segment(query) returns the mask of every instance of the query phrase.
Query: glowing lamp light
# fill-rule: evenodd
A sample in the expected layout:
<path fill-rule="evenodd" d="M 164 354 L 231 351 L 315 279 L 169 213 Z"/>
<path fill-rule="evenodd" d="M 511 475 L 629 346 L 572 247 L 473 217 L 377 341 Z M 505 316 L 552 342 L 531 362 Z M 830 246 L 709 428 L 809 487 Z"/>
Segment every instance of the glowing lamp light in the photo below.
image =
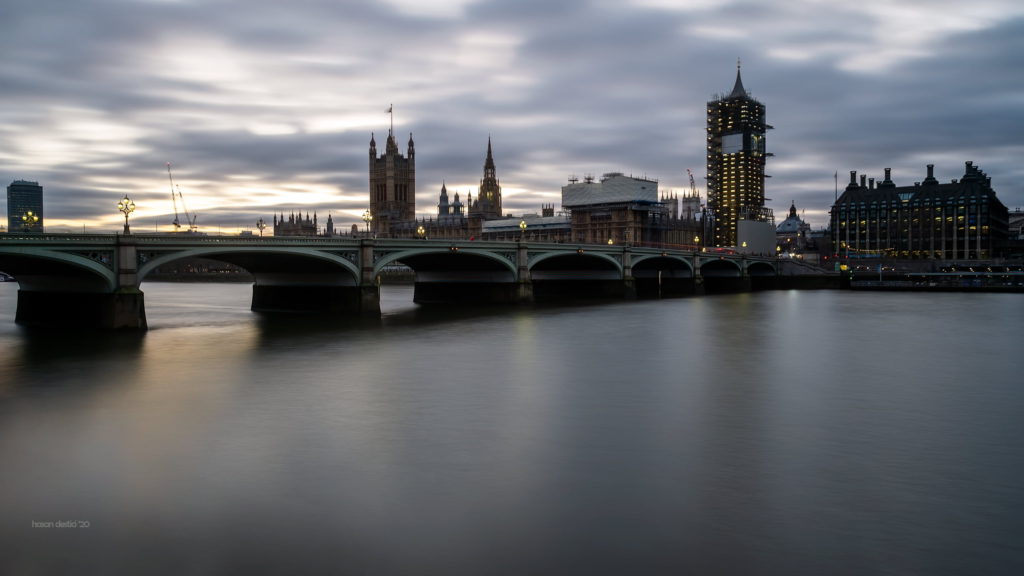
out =
<path fill-rule="evenodd" d="M 118 210 L 123 213 L 125 218 L 124 233 L 126 235 L 130 234 L 129 223 L 129 215 L 135 210 L 136 206 L 134 202 L 126 195 L 117 205 Z"/>
<path fill-rule="evenodd" d="M 364 221 L 367 234 L 369 233 L 369 226 L 373 219 L 373 217 L 370 210 L 366 210 L 362 216 L 362 220 Z"/>
<path fill-rule="evenodd" d="M 23 229 L 30 231 L 36 226 L 40 219 L 38 215 L 33 212 L 34 211 L 29 210 L 21 217 Z"/>

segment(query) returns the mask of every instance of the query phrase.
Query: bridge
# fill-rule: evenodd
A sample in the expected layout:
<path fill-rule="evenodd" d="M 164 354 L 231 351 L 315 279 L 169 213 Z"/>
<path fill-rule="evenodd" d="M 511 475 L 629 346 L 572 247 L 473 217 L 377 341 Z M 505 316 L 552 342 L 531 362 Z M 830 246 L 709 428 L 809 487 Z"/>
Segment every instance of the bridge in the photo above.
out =
<path fill-rule="evenodd" d="M 0 236 L 0 270 L 12 275 L 19 284 L 16 322 L 28 325 L 80 325 L 110 328 L 147 328 L 141 282 L 158 268 L 183 259 L 202 258 L 235 264 L 254 275 L 251 310 L 379 315 L 379 277 L 386 268 L 401 263 L 415 272 L 414 300 L 419 303 L 488 302 L 515 303 L 571 297 L 654 297 L 769 288 L 781 269 L 776 259 L 726 251 L 683 250 L 630 246 L 457 240 L 285 237 L 174 235 L 95 235 L 9 234 Z"/>

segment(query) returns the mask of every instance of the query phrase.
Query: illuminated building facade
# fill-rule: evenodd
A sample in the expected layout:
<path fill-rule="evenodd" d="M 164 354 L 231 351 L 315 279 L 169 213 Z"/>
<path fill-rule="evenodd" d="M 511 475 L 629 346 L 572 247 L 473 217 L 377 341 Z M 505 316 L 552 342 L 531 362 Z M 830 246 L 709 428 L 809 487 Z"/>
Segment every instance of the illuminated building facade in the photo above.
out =
<path fill-rule="evenodd" d="M 911 186 L 898 187 L 891 179 L 891 169 L 886 167 L 884 180 L 876 186 L 873 178 L 869 180 L 862 174 L 858 184 L 856 171 L 851 171 L 850 182 L 831 209 L 831 223 L 835 254 L 842 258 L 878 258 L 960 260 L 988 259 L 996 256 L 1008 235 L 1008 210 L 999 200 L 991 186 L 991 179 L 968 160 L 963 178 L 942 184 L 934 176 L 933 165 L 928 165 L 926 179 Z"/>
<path fill-rule="evenodd" d="M 43 188 L 36 182 L 21 180 L 15 180 L 7 188 L 8 228 L 9 233 L 40 232 L 44 231 L 43 208 Z"/>
<path fill-rule="evenodd" d="M 729 95 L 719 97 L 707 103 L 707 177 L 708 209 L 713 220 L 711 244 L 715 246 L 737 246 L 737 221 L 742 220 L 768 222 L 772 220 L 771 210 L 765 208 L 765 161 L 768 154 L 765 150 L 765 132 L 772 127 L 765 123 L 765 106 L 750 96 L 745 90 L 741 79 L 738 63 L 734 88 Z"/>

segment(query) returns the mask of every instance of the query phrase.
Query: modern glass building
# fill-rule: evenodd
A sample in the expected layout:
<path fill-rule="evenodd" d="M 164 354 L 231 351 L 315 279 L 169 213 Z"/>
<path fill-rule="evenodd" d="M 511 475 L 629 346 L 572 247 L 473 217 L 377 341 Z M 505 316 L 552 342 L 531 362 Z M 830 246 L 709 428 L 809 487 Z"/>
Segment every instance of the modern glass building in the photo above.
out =
<path fill-rule="evenodd" d="M 765 161 L 768 154 L 765 149 L 765 132 L 772 127 L 765 123 L 765 106 L 750 96 L 743 86 L 738 62 L 736 80 L 732 92 L 707 102 L 707 179 L 708 207 L 713 220 L 712 237 L 708 243 L 715 246 L 737 246 L 737 223 L 740 219 L 767 222 L 772 220 L 771 210 L 765 208 Z"/>
<path fill-rule="evenodd" d="M 44 228 L 43 209 L 43 189 L 38 182 L 33 182 L 22 180 L 16 180 L 7 187 L 8 231 L 11 233 L 42 232 Z"/>

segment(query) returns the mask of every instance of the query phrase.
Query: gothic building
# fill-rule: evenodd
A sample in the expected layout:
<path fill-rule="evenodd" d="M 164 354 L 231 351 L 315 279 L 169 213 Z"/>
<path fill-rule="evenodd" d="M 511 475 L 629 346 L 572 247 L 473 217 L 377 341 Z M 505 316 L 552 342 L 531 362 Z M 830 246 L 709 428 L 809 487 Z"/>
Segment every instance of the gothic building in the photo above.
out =
<path fill-rule="evenodd" d="M 496 171 L 491 142 L 489 137 L 483 173 L 476 199 L 469 192 L 464 205 L 457 191 L 453 198 L 449 196 L 446 184 L 442 184 L 438 202 L 437 218 L 422 218 L 417 220 L 413 217 L 390 220 L 386 228 L 377 228 L 378 214 L 372 211 L 374 228 L 379 236 L 406 238 L 420 237 L 437 239 L 441 238 L 464 239 L 481 238 L 485 222 L 504 218 L 502 210 L 501 190 Z M 373 176 L 371 171 L 371 190 L 373 190 Z M 410 139 L 410 157 L 412 154 L 412 144 Z M 410 204 L 409 211 L 415 208 Z M 373 206 L 371 197 L 371 211 Z"/>
<path fill-rule="evenodd" d="M 501 189 L 496 174 L 495 164 L 493 159 L 491 141 L 489 136 L 483 178 L 480 182 L 477 198 L 475 201 L 470 200 L 469 213 L 470 217 L 478 217 L 484 220 L 503 219 L 501 200 Z"/>
<path fill-rule="evenodd" d="M 742 83 L 738 61 L 736 80 L 732 92 L 707 102 L 707 179 L 708 208 L 713 219 L 713 227 L 709 245 L 720 246 L 737 246 L 739 220 L 767 222 L 772 219 L 770 209 L 765 208 L 765 161 L 768 154 L 765 150 L 765 133 L 772 126 L 765 124 L 765 106 L 747 93 Z"/>
<path fill-rule="evenodd" d="M 287 219 L 282 213 L 279 218 L 275 213 L 273 224 L 274 236 L 318 236 L 318 229 L 317 216 L 315 212 L 311 220 L 307 211 L 304 219 L 301 214 L 291 213 Z M 329 228 L 333 231 L 333 223 L 329 215 L 328 222 Z"/>
<path fill-rule="evenodd" d="M 415 159 L 414 144 L 411 133 L 408 142 L 406 157 L 400 154 L 392 130 L 389 130 L 384 154 L 378 157 L 375 139 L 372 134 L 369 149 L 369 176 L 370 210 L 373 217 L 372 230 L 375 235 L 385 237 L 393 235 L 392 227 L 397 223 L 415 220 Z"/>

